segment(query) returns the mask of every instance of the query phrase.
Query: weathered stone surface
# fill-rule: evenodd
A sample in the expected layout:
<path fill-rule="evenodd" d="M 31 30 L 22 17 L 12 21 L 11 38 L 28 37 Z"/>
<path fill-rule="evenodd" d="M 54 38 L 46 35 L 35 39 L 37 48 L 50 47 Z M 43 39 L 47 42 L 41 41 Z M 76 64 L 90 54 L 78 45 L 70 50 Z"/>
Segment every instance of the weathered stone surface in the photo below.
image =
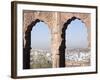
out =
<path fill-rule="evenodd" d="M 81 20 L 87 27 L 88 31 L 87 30 L 88 34 L 88 36 L 89 48 L 91 43 L 90 40 L 91 42 L 91 36 L 90 34 L 91 30 L 90 26 L 91 28 L 91 18 L 90 14 L 86 13 L 69 13 L 65 12 L 67 13 L 59 12 L 45 12 L 39 11 L 41 12 L 37 11 L 24 11 L 24 17 L 23 15 L 24 19 L 23 26 L 24 31 L 23 29 L 24 39 L 23 38 L 24 42 L 24 48 L 26 44 L 25 34 L 26 30 L 27 32 L 28 26 L 29 25 L 33 22 L 31 21 L 35 21 L 36 19 L 40 19 L 38 20 L 42 21 L 47 24 L 49 29 L 50 29 L 51 33 L 51 46 L 52 60 L 53 64 L 52 67 L 59 67 L 60 65 L 59 66 L 60 61 L 59 58 L 60 56 L 59 53 L 60 55 L 59 51 L 59 47 L 61 44 L 63 38 L 61 38 L 62 30 L 63 26 L 64 28 L 64 23 L 65 23 L 70 19 L 75 16 L 76 18 Z"/>

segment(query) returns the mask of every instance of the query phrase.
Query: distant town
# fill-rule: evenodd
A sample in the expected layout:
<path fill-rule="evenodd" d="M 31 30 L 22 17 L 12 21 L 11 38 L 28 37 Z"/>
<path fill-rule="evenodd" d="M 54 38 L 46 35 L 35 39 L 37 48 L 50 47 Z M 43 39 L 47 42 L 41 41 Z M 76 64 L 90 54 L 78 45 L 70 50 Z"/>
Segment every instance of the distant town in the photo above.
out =
<path fill-rule="evenodd" d="M 90 64 L 91 50 L 88 48 L 83 48 L 85 49 L 79 48 L 67 48 L 65 52 L 67 53 L 65 53 L 66 67 L 76 67 L 79 66 L 77 67 L 86 66 L 90 66 Z M 40 49 L 42 50 L 36 49 L 31 49 L 31 51 L 30 55 L 31 55 L 30 59 L 31 63 L 30 61 L 31 68 L 51 68 L 52 66 L 52 56 L 51 58 L 52 55 L 50 51 L 51 50 L 44 50 Z"/>

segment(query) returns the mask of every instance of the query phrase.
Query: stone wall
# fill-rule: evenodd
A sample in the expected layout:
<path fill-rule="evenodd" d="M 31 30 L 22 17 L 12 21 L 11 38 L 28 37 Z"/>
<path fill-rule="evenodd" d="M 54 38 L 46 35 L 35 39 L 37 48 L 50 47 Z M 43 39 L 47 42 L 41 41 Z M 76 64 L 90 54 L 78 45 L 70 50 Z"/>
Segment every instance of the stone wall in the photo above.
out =
<path fill-rule="evenodd" d="M 27 40 L 28 38 L 29 40 L 30 41 L 29 37 L 30 38 L 29 36 L 27 39 L 26 35 L 27 35 L 26 31 L 27 33 L 28 31 L 28 36 L 31 35 L 30 32 L 36 23 L 42 21 L 47 24 L 49 29 L 50 29 L 51 33 L 51 47 L 52 59 L 52 63 L 53 63 L 52 67 L 62 67 L 66 66 L 62 64 L 65 64 L 65 60 L 62 58 L 66 58 L 64 56 L 64 54 L 60 53 L 65 49 L 66 45 L 62 46 L 61 45 L 62 43 L 64 44 L 62 36 L 63 32 L 62 31 L 63 28 L 65 23 L 67 22 L 67 25 L 68 23 L 67 21 L 69 20 L 70 22 L 73 21 L 72 16 L 74 19 L 78 19 L 82 21 L 87 26 L 88 34 L 88 40 L 89 46 L 88 44 L 89 48 L 91 45 L 89 44 L 91 44 L 90 40 L 91 42 L 90 38 L 91 38 L 90 34 L 91 30 L 90 31 L 91 27 L 90 29 L 91 25 L 91 19 L 90 14 L 86 13 L 69 13 L 65 12 L 67 13 L 59 12 L 50 12 L 34 11 L 36 12 L 32 11 L 24 11 L 24 17 L 23 15 L 24 19 L 23 26 L 24 31 L 23 29 L 24 38 L 23 36 L 24 44 L 24 49 L 30 50 L 31 47 L 29 46 L 31 46 L 29 42 L 26 48 Z M 23 54 L 27 56 L 28 55 L 30 51 L 27 51 L 26 54 Z M 59 47 L 61 46 L 61 49 L 62 50 L 61 52 Z M 27 64 L 28 63 L 24 64 L 27 65 Z M 30 28 L 31 25 L 31 30 Z M 63 47 L 65 48 L 62 48 Z"/>

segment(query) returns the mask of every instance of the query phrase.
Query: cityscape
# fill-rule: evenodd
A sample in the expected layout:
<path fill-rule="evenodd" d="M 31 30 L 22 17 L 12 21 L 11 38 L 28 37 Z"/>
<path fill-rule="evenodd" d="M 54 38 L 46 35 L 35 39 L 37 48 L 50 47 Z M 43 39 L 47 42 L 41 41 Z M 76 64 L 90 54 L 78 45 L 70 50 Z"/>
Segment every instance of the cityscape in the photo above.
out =
<path fill-rule="evenodd" d="M 69 48 L 71 49 L 66 49 L 65 58 L 66 62 L 65 60 L 66 67 L 77 67 L 86 66 L 90 66 L 90 55 L 91 57 L 90 53 L 91 53 L 89 48 L 83 48 L 85 49 L 77 48 L 78 49 L 71 48 L 73 49 Z M 31 68 L 51 68 L 52 66 L 52 56 L 51 58 L 52 55 L 50 51 L 51 50 L 43 50 L 35 49 L 31 49 L 31 51 L 30 56 L 31 54 L 30 61 L 31 61 L 30 64 Z"/>

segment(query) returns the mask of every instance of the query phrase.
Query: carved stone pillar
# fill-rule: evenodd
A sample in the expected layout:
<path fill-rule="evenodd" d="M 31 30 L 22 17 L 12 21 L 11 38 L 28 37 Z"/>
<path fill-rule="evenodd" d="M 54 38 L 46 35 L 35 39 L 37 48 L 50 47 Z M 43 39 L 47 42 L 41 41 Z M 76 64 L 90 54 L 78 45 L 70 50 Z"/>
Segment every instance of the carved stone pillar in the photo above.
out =
<path fill-rule="evenodd" d="M 52 54 L 52 66 L 55 67 L 60 67 L 60 58 L 59 47 L 61 43 L 61 31 L 60 26 L 61 28 L 60 21 L 60 13 L 58 12 L 54 12 L 53 15 L 53 24 L 52 28 L 53 26 L 52 31 L 52 46 L 51 50 Z"/>

